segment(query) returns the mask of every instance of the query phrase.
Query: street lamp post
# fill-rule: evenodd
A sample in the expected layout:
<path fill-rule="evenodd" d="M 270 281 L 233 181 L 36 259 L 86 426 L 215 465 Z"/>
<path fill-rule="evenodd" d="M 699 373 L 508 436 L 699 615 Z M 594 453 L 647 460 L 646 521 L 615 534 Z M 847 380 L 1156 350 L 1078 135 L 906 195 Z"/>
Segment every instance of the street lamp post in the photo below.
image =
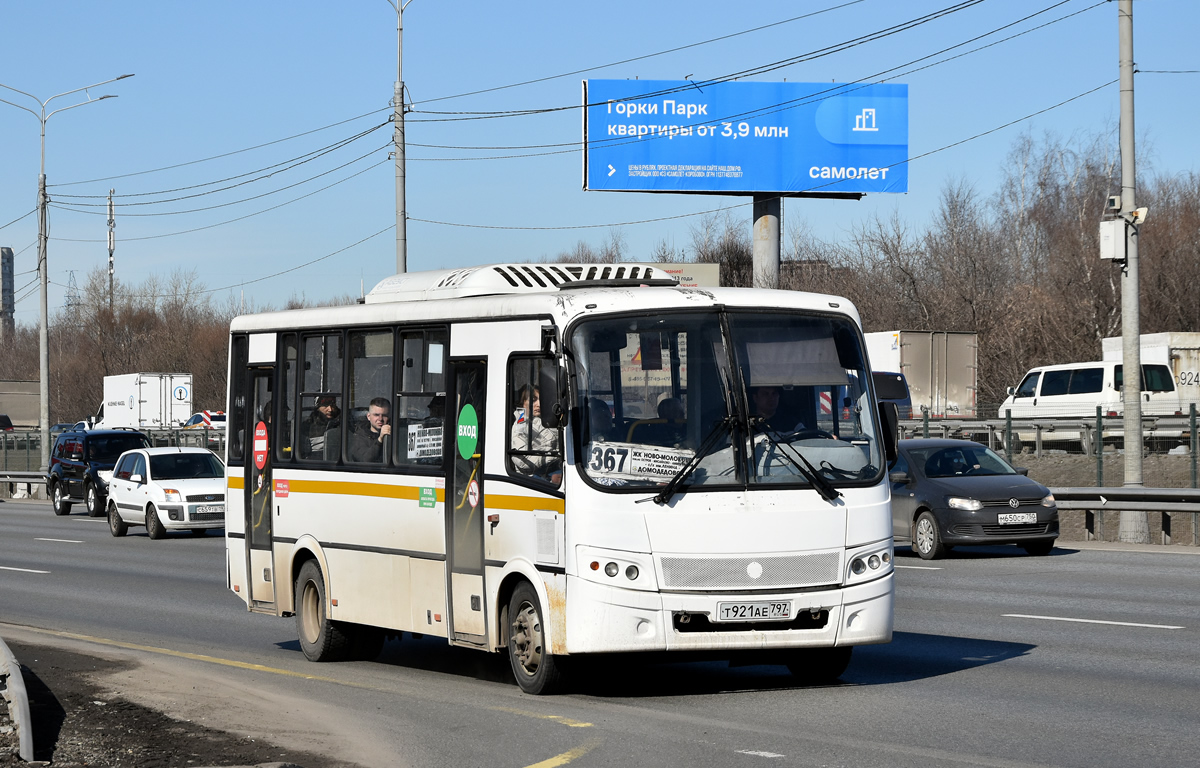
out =
<path fill-rule="evenodd" d="M 402 13 L 411 0 L 386 0 L 396 12 L 397 20 L 397 77 L 394 87 L 393 105 L 396 205 L 396 265 L 397 273 L 405 273 L 407 268 L 405 166 L 404 107 L 403 97 L 404 91 L 402 72 Z"/>
<path fill-rule="evenodd" d="M 43 101 L 28 93 L 4 84 L 0 87 L 31 98 L 40 105 L 40 112 L 4 99 L 0 101 L 28 112 L 39 119 L 41 130 L 41 149 L 37 207 L 38 211 L 38 268 L 40 284 L 39 379 L 40 408 L 39 413 L 41 471 L 46 472 L 49 462 L 49 373 L 47 249 L 48 231 L 45 162 L 45 146 L 46 122 L 53 114 L 116 96 L 106 95 L 92 99 L 87 93 L 87 100 L 46 113 L 47 106 L 53 100 L 133 76 L 128 74 L 55 95 Z"/>

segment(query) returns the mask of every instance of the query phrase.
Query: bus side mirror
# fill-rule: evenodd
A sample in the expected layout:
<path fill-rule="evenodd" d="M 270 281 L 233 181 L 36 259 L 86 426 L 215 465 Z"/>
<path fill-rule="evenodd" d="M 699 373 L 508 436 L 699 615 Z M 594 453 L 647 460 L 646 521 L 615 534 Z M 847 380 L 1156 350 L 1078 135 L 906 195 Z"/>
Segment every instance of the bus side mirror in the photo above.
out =
<path fill-rule="evenodd" d="M 1014 396 L 1016 393 L 1016 388 L 1012 386 L 1008 386 L 1010 387 L 1007 387 L 1006 392 L 1008 396 Z"/>
<path fill-rule="evenodd" d="M 892 402 L 877 402 L 877 408 L 879 419 L 881 437 L 885 451 L 886 460 L 888 464 L 894 463 L 898 456 L 897 448 L 899 424 L 898 410 L 896 404 Z"/>

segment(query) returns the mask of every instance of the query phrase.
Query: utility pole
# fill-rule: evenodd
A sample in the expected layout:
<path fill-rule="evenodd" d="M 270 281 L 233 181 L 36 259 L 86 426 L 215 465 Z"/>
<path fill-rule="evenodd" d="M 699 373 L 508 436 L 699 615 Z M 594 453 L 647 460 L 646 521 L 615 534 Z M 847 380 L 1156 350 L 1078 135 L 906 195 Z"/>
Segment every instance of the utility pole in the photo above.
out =
<path fill-rule="evenodd" d="M 1133 0 L 1118 0 L 1120 94 L 1121 218 L 1125 220 L 1126 254 L 1121 283 L 1122 306 L 1124 435 L 1125 455 L 1125 487 L 1143 487 L 1143 441 L 1141 411 L 1140 309 L 1139 294 L 1138 228 L 1135 198 L 1136 177 L 1134 111 Z M 1149 534 L 1146 511 L 1126 511 L 1120 513 L 1118 537 L 1122 543 L 1149 543 Z"/>
<path fill-rule="evenodd" d="M 396 208 L 396 269 L 398 274 L 406 273 L 407 269 L 405 163 L 404 104 L 404 87 L 402 73 L 402 17 L 403 11 L 411 0 L 401 3 L 401 0 L 387 0 L 396 12 L 397 20 L 397 78 L 394 86 L 393 105 Z"/>
<path fill-rule="evenodd" d="M 116 189 L 110 189 L 108 200 L 108 243 L 109 265 L 109 284 L 108 307 L 111 318 L 113 311 L 114 273 L 115 228 L 115 210 L 113 200 L 113 195 Z"/>

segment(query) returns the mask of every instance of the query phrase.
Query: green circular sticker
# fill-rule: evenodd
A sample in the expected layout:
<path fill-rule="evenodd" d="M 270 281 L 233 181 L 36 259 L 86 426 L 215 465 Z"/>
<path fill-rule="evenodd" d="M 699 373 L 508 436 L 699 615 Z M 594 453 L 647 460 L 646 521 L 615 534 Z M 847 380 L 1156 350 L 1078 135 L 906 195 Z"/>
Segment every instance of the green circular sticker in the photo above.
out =
<path fill-rule="evenodd" d="M 479 432 L 478 418 L 475 410 L 471 404 L 465 404 L 458 417 L 457 438 L 457 444 L 459 455 L 467 461 L 475 455 L 478 442 Z"/>

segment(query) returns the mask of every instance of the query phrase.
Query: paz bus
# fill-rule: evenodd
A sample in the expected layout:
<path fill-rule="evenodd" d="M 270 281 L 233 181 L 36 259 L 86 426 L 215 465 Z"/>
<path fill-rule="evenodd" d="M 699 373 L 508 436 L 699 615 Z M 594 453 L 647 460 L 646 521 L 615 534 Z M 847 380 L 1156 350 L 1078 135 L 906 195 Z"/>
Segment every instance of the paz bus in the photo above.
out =
<path fill-rule="evenodd" d="M 506 653 L 520 688 L 536 695 L 567 685 L 574 669 L 568 657 L 660 651 L 681 658 L 745 656 L 785 666 L 803 682 L 826 682 L 844 673 L 855 645 L 889 642 L 894 622 L 893 546 L 886 467 L 895 450 L 895 407 L 876 403 L 857 310 L 844 298 L 790 291 L 681 287 L 661 269 L 642 265 L 514 264 L 396 275 L 382 281 L 356 305 L 241 315 L 230 324 L 226 527 L 228 586 L 256 613 L 295 617 L 301 649 L 310 661 L 374 658 L 386 639 L 408 632 L 487 652 Z"/>

